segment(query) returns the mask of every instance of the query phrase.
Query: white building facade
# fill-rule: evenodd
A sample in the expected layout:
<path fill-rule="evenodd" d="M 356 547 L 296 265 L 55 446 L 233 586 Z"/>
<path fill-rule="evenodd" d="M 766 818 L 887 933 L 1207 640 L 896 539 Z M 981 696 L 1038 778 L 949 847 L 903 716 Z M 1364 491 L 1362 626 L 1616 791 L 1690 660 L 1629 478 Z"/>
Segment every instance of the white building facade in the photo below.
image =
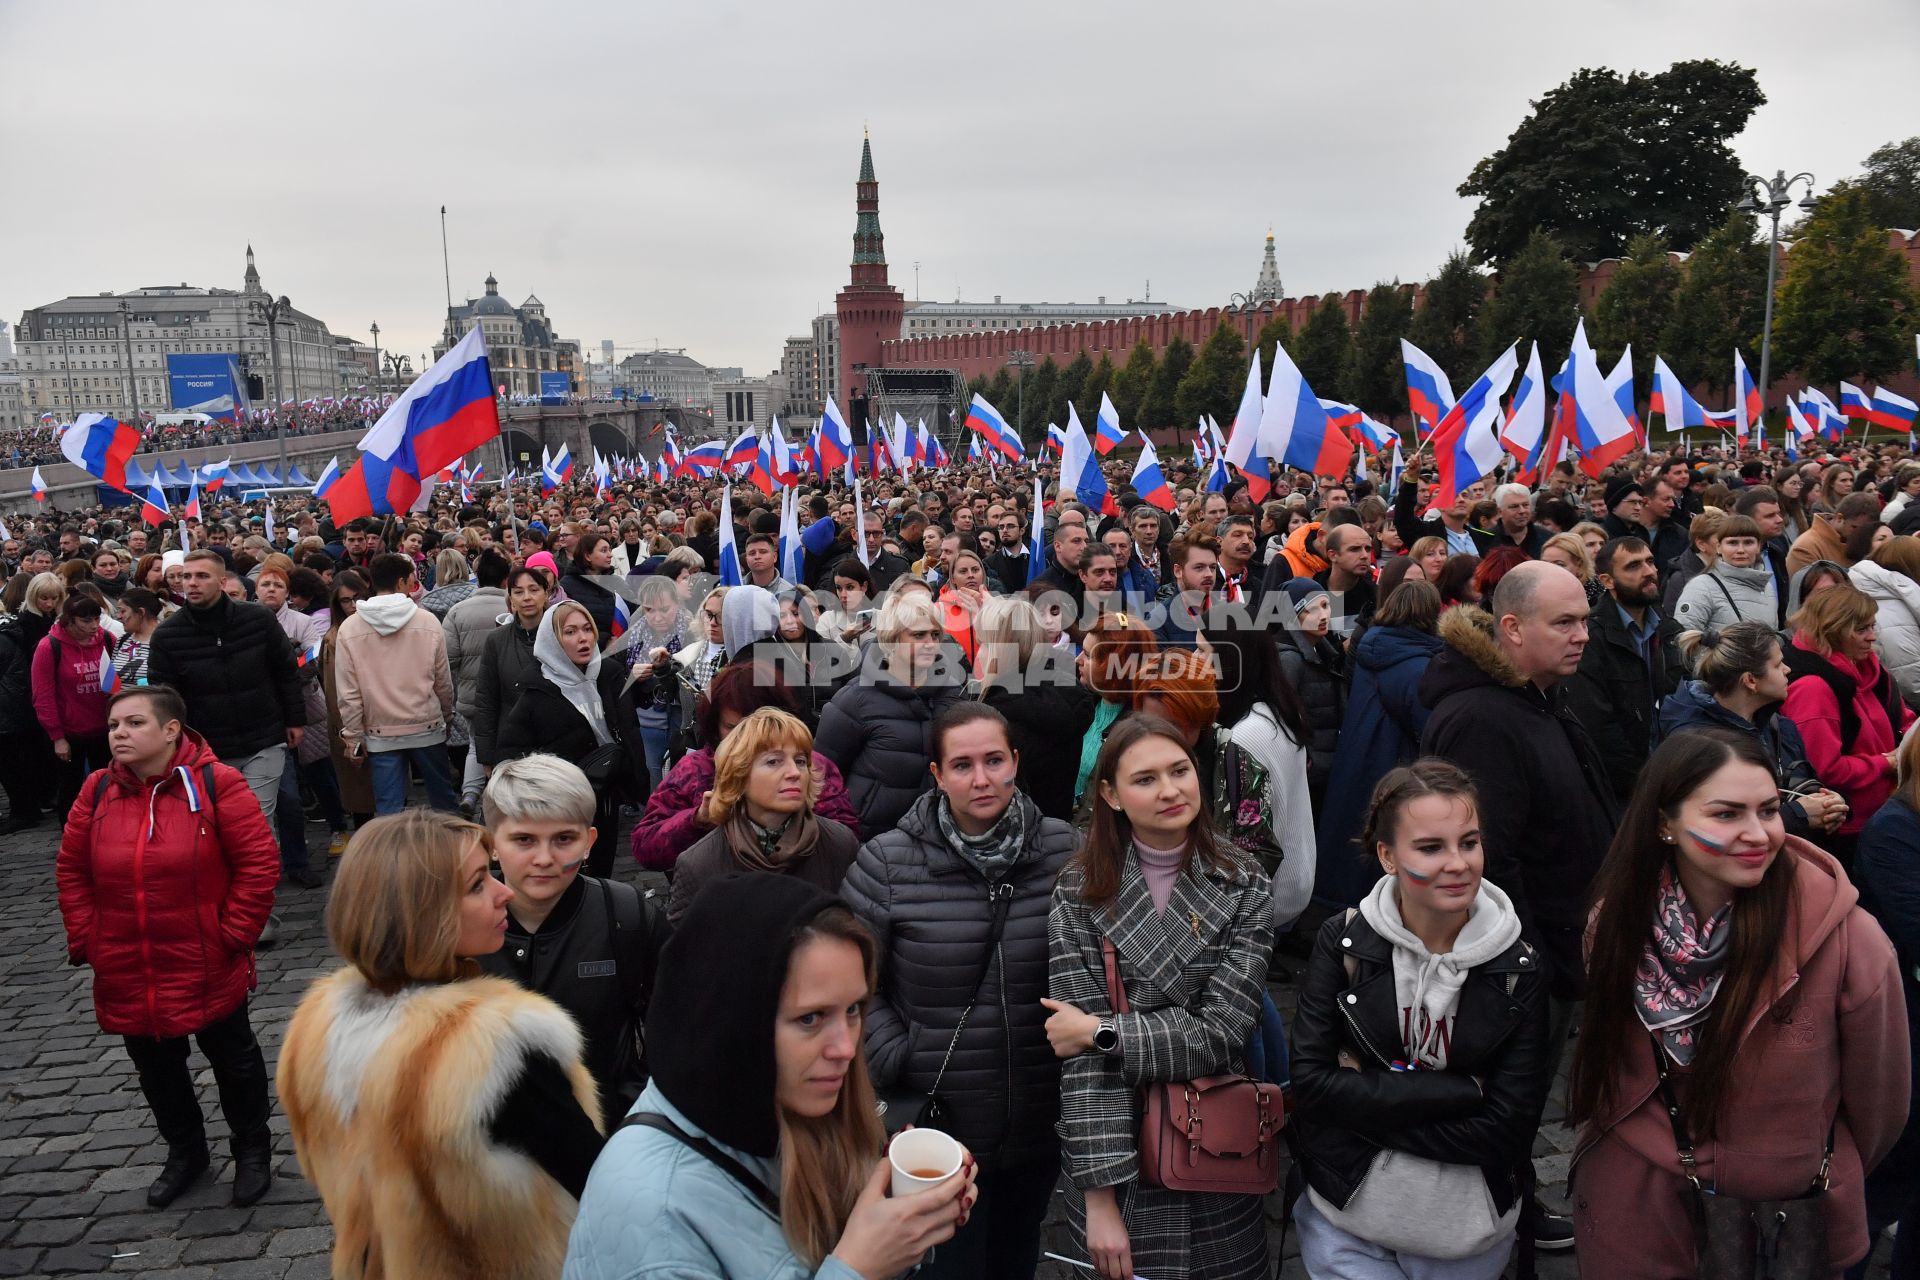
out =
<path fill-rule="evenodd" d="M 1115 304 L 1102 297 L 1095 303 L 1004 303 L 998 294 L 991 303 L 921 302 L 904 313 L 901 338 L 914 338 L 951 336 L 971 332 L 1042 327 L 1048 325 L 1133 318 L 1176 312 L 1186 308 L 1164 303 L 1127 301 Z"/>

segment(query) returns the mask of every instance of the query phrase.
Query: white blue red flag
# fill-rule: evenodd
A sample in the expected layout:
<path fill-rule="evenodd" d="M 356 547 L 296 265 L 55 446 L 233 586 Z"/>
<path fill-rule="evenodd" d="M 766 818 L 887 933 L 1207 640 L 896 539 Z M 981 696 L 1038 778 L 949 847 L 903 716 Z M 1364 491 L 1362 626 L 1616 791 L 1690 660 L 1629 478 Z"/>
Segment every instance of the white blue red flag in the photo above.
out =
<path fill-rule="evenodd" d="M 1920 412 L 1920 407 L 1913 401 L 1897 394 L 1883 386 L 1877 386 L 1869 402 L 1869 420 L 1876 425 L 1899 431 L 1912 431 L 1916 417 Z"/>
<path fill-rule="evenodd" d="M 1594 353 L 1586 339 L 1583 319 L 1576 327 L 1571 354 L 1574 425 L 1581 466 L 1590 476 L 1597 477 L 1604 468 L 1633 450 L 1639 444 L 1633 428 L 1598 368 Z"/>
<path fill-rule="evenodd" d="M 98 686 L 101 693 L 112 696 L 122 691 L 123 684 L 109 647 L 102 647 Z"/>
<path fill-rule="evenodd" d="M 1119 416 L 1107 393 L 1103 391 L 1096 419 L 1096 429 L 1093 439 L 1094 448 L 1103 456 L 1125 440 L 1126 434 L 1119 423 Z"/>
<path fill-rule="evenodd" d="M 483 331 L 477 325 L 424 374 L 407 387 L 359 442 L 360 456 L 333 487 L 326 499 L 336 522 L 362 516 L 408 511 L 421 495 L 424 479 L 500 434 L 498 406 L 493 394 Z"/>
<path fill-rule="evenodd" d="M 982 396 L 976 393 L 972 399 L 965 424 L 967 428 L 979 434 L 990 447 L 1016 462 L 1025 460 L 1024 447 L 1017 432 L 1011 428 L 1001 413 Z"/>
<path fill-rule="evenodd" d="M 1839 383 L 1840 399 L 1839 410 L 1846 419 L 1872 422 L 1871 398 L 1860 388 L 1843 380 Z"/>
<path fill-rule="evenodd" d="M 1156 452 L 1151 442 L 1143 437 L 1142 450 L 1132 476 L 1132 484 L 1141 500 L 1163 511 L 1172 511 L 1175 506 L 1175 498 L 1159 465 Z"/>
<path fill-rule="evenodd" d="M 1746 365 L 1742 353 L 1736 348 L 1733 355 L 1734 373 L 1734 422 L 1736 439 L 1743 446 L 1748 444 L 1753 427 L 1762 420 L 1762 404 L 1760 394 Z"/>
<path fill-rule="evenodd" d="M 98 413 L 80 414 L 60 437 L 59 446 L 63 455 L 88 474 L 112 488 L 128 491 L 127 476 L 128 463 L 141 446 L 141 435 L 138 427 L 122 423 Z"/>
<path fill-rule="evenodd" d="M 1502 445 L 1521 462 L 1524 468 L 1537 471 L 1539 456 L 1543 448 L 1546 432 L 1546 388 L 1538 343 L 1534 341 L 1531 346 L 1528 362 L 1512 398 L 1500 436 Z"/>
<path fill-rule="evenodd" d="M 39 465 L 35 464 L 30 480 L 30 493 L 33 500 L 37 502 L 45 502 L 47 498 L 47 488 Z"/>
<path fill-rule="evenodd" d="M 1512 383 L 1518 368 L 1517 342 L 1508 349 L 1474 382 L 1442 419 L 1431 436 L 1438 479 L 1433 500 L 1435 507 L 1452 507 L 1460 492 L 1493 472 L 1503 454 L 1503 446 L 1499 434 L 1502 418 L 1500 398 Z"/>
<path fill-rule="evenodd" d="M 825 402 L 819 428 L 816 452 L 816 463 L 823 479 L 833 471 L 847 466 L 853 458 L 853 442 L 850 428 L 836 403 L 830 398 Z"/>
<path fill-rule="evenodd" d="M 1118 515 L 1119 510 L 1099 464 L 1100 458 L 1076 416 L 1070 415 L 1061 467 L 1061 488 L 1063 492 L 1071 488 L 1076 499 L 1101 514 Z"/>
<path fill-rule="evenodd" d="M 161 481 L 162 469 L 157 464 L 149 480 L 148 487 L 143 499 L 141 517 L 145 523 L 156 526 L 164 522 L 168 516 L 168 505 Z"/>
<path fill-rule="evenodd" d="M 1667 432 L 1677 432 L 1709 425 L 1705 409 L 1687 390 L 1684 384 L 1665 362 L 1663 357 L 1656 356 L 1653 381 L 1649 405 L 1649 414 L 1662 414 Z"/>
<path fill-rule="evenodd" d="M 731 483 L 723 488 L 723 499 L 719 517 L 717 558 L 720 584 L 728 586 L 741 586 L 744 580 L 736 546 L 731 503 Z"/>
<path fill-rule="evenodd" d="M 1273 487 L 1261 430 L 1263 410 L 1261 353 L 1256 348 L 1251 357 L 1245 385 L 1224 447 L 1213 452 L 1216 466 L 1207 486 L 1209 491 L 1224 491 L 1224 482 L 1218 490 L 1214 489 L 1214 479 L 1224 475 L 1224 462 L 1231 462 L 1248 482 L 1248 495 L 1255 504 L 1264 502 Z"/>
<path fill-rule="evenodd" d="M 1282 344 L 1276 344 L 1269 384 L 1263 404 L 1259 435 L 1260 451 L 1268 457 L 1310 475 L 1343 478 L 1352 471 L 1353 442 L 1345 433 L 1337 429 Z"/>
<path fill-rule="evenodd" d="M 1454 398 L 1447 375 L 1433 359 L 1404 337 L 1401 342 L 1410 409 L 1416 421 L 1418 436 L 1423 439 L 1434 430 L 1439 422 L 1454 406 Z"/>

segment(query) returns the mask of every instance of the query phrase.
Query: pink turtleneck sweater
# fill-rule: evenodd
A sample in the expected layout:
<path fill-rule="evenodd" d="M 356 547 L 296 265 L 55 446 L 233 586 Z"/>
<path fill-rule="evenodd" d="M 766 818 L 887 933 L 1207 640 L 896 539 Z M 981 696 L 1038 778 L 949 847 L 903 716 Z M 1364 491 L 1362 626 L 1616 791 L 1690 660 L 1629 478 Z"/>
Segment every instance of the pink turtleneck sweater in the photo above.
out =
<path fill-rule="evenodd" d="M 1133 845 L 1137 860 L 1157 913 L 1165 912 L 1175 882 L 1179 876 L 1186 859 L 1187 848 L 1184 844 L 1171 850 L 1155 849 L 1135 838 Z"/>

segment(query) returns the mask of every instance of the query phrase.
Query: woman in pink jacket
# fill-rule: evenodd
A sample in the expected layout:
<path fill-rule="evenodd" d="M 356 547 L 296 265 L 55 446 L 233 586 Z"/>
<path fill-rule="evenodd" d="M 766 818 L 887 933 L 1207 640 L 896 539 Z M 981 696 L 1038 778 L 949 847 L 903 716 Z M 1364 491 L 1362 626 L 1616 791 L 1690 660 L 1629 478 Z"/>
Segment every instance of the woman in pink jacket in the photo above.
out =
<path fill-rule="evenodd" d="M 1842 795 L 1849 809 L 1838 830 L 1823 837 L 1820 843 L 1850 870 L 1860 831 L 1891 794 L 1896 779 L 1895 757 L 1900 738 L 1914 718 L 1874 651 L 1877 606 L 1870 597 L 1850 585 L 1839 584 L 1813 594 L 1789 620 L 1795 635 L 1784 654 L 1790 673 L 1789 693 L 1781 709 L 1801 733 L 1808 760 L 1822 784 Z"/>
<path fill-rule="evenodd" d="M 1777 784 L 1768 758 L 1752 738 L 1721 729 L 1685 730 L 1664 742 L 1646 767 L 1594 889 L 1598 904 L 1590 923 L 1586 1006 L 1571 1081 L 1569 1111 L 1580 1128 L 1570 1179 L 1581 1273 L 1616 1280 L 1673 1280 L 1700 1275 L 1692 1210 L 1706 1199 L 1764 1201 L 1816 1197 L 1825 1236 L 1825 1275 L 1837 1276 L 1869 1251 L 1863 1183 L 1905 1126 L 1910 1090 L 1905 1002 L 1894 950 L 1835 859 L 1783 830 Z M 1812 1234 L 1782 1244 L 1815 1244 Z"/>
<path fill-rule="evenodd" d="M 112 652 L 113 640 L 102 627 L 100 604 L 84 594 L 71 593 L 63 601 L 56 623 L 35 649 L 30 672 L 36 716 L 51 742 L 58 764 L 57 812 L 64 814 L 77 795 L 81 782 L 93 771 L 110 764 L 107 740 L 107 710 L 114 681 L 110 675 L 104 681 L 102 668 Z"/>

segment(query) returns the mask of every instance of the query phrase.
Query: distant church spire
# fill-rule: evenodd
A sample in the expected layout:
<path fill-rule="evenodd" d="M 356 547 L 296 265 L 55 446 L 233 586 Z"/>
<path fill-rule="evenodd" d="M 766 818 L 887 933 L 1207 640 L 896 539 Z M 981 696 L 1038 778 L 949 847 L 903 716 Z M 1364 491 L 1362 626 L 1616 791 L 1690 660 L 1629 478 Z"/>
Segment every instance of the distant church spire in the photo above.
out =
<path fill-rule="evenodd" d="M 260 277 L 256 265 L 254 252 L 249 242 L 246 249 L 246 267 L 244 279 L 245 291 L 249 293 L 258 293 L 262 292 Z"/>
<path fill-rule="evenodd" d="M 878 190 L 869 138 L 863 138 L 861 169 L 856 183 L 857 215 L 854 243 L 852 284 L 886 286 L 888 282 L 883 235 L 878 218 Z"/>
<path fill-rule="evenodd" d="M 1282 281 L 1277 268 L 1274 233 L 1270 229 L 1266 237 L 1263 261 L 1253 293 L 1255 305 L 1280 301 L 1284 296 Z"/>

